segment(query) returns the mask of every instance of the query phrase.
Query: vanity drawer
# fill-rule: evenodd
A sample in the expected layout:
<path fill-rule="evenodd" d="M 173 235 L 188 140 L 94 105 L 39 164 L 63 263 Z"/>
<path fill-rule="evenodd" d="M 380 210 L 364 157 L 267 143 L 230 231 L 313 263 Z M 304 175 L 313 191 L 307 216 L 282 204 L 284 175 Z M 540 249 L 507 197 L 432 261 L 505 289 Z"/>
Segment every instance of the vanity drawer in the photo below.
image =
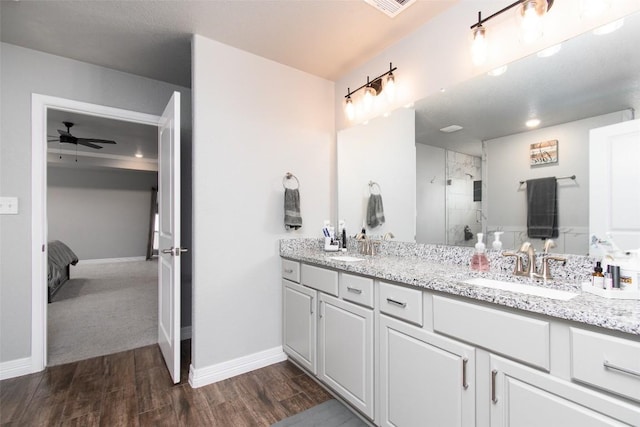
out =
<path fill-rule="evenodd" d="M 284 259 L 282 259 L 282 277 L 291 281 L 298 283 L 300 282 L 300 262 Z"/>
<path fill-rule="evenodd" d="M 640 402 L 640 343 L 606 335 L 570 327 L 571 335 L 571 375 L 573 379 Z"/>
<path fill-rule="evenodd" d="M 339 283 L 340 297 L 344 299 L 373 309 L 374 302 L 373 287 L 373 279 L 354 275 L 345 273 L 340 273 Z"/>
<path fill-rule="evenodd" d="M 383 282 L 379 282 L 379 293 L 380 301 L 379 306 L 381 312 L 422 326 L 423 322 L 423 299 L 422 291 L 417 289 L 412 289 Z"/>
<path fill-rule="evenodd" d="M 306 264 L 302 264 L 301 269 L 301 283 L 306 286 L 334 296 L 338 296 L 338 272 L 333 270 L 317 267 Z"/>
<path fill-rule="evenodd" d="M 438 296 L 433 296 L 433 314 L 434 330 L 439 332 L 488 349 L 529 364 L 549 371 L 550 363 L 550 326 L 548 322 L 530 318 L 477 305 Z"/>

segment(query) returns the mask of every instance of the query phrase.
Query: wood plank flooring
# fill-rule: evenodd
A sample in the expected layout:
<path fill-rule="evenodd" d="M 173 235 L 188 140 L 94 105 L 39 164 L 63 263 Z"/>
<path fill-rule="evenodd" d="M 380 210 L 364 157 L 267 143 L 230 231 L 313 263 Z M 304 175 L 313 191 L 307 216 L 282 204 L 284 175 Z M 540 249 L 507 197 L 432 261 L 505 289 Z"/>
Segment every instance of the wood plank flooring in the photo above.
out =
<path fill-rule="evenodd" d="M 181 383 L 176 385 L 172 383 L 157 345 L 47 368 L 44 372 L 0 381 L 0 426 L 232 426 L 267 426 L 328 400 L 331 396 L 295 365 L 286 361 L 197 389 L 191 388 L 187 382 L 190 359 L 190 341 L 184 341 L 182 348 L 182 362 Z"/>

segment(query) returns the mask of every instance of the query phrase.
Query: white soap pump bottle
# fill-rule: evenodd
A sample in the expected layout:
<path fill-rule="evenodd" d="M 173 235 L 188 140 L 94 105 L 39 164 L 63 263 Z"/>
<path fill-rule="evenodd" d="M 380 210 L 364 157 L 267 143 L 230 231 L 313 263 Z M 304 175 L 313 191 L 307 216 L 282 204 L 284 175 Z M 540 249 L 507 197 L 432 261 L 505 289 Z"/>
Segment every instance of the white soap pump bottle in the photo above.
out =
<path fill-rule="evenodd" d="M 471 261 L 470 266 L 472 270 L 481 271 L 489 271 L 489 261 L 486 255 L 485 250 L 485 245 L 482 240 L 483 240 L 483 233 L 477 233 L 478 242 L 475 245 L 475 252 L 472 257 Z"/>
<path fill-rule="evenodd" d="M 494 240 L 492 243 L 492 247 L 493 249 L 498 251 L 502 249 L 502 243 L 500 239 L 500 235 L 501 235 L 504 233 L 500 231 L 496 231 L 495 233 L 494 231 Z"/>

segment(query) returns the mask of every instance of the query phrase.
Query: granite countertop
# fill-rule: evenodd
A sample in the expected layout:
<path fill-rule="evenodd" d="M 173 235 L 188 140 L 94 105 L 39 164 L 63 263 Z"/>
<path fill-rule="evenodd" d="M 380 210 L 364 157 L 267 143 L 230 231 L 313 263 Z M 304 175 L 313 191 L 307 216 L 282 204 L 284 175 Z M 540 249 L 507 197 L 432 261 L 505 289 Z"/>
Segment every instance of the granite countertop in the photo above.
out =
<path fill-rule="evenodd" d="M 408 244 L 408 252 L 396 243 L 393 248 L 375 256 L 365 256 L 352 249 L 348 252 L 324 252 L 314 239 L 286 239 L 280 241 L 280 255 L 285 258 L 384 280 L 487 302 L 517 309 L 636 335 L 640 335 L 640 301 L 609 299 L 581 291 L 579 283 L 589 278 L 589 271 L 583 272 L 586 257 L 571 257 L 565 272 L 559 272 L 559 279 L 545 284 L 510 274 L 512 266 L 501 265 L 502 260 L 497 253 L 492 259 L 492 272 L 479 272 L 470 270 L 467 264 L 470 251 L 466 248 L 453 248 L 431 245 Z M 543 286 L 573 292 L 579 295 L 570 300 L 564 301 L 466 284 L 464 280 L 479 277 Z M 365 259 L 357 262 L 337 261 L 330 257 L 346 255 Z M 570 270 L 576 268 L 577 262 L 581 274 L 572 274 Z M 415 247 L 422 248 L 423 253 L 415 251 Z M 587 259 L 587 267 L 591 265 Z"/>

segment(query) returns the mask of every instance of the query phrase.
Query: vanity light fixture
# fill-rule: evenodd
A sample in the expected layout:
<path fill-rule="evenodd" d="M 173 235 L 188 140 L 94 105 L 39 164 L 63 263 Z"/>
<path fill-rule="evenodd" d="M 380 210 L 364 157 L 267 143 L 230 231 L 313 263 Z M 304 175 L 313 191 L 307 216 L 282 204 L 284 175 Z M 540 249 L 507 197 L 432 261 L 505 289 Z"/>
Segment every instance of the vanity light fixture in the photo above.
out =
<path fill-rule="evenodd" d="M 524 42 L 529 43 L 540 37 L 542 33 L 542 19 L 547 12 L 552 7 L 554 0 L 518 0 L 486 18 L 482 19 L 481 12 L 478 12 L 478 21 L 470 27 L 472 38 L 471 46 L 473 63 L 476 65 L 482 65 L 486 60 L 488 48 L 487 37 L 487 31 L 483 24 L 497 16 L 516 7 L 522 30 L 522 38 Z"/>
<path fill-rule="evenodd" d="M 355 120 L 355 102 L 353 97 L 351 96 L 363 89 L 362 103 L 365 111 L 369 111 L 373 105 L 375 99 L 384 91 L 390 101 L 393 100 L 395 93 L 395 75 L 392 73 L 398 69 L 390 63 L 389 69 L 390 70 L 376 77 L 372 81 L 367 75 L 367 83 L 352 91 L 348 87 L 348 92 L 345 98 L 345 113 L 350 121 Z"/>

